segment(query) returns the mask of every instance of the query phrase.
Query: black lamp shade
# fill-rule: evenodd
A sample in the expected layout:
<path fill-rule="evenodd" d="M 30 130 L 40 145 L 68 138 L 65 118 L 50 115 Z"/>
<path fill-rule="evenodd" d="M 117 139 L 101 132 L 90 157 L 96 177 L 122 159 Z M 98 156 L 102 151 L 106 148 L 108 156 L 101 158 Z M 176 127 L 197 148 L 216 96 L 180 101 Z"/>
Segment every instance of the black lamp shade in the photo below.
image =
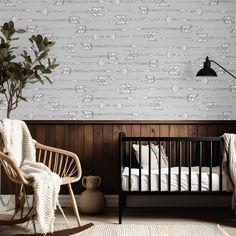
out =
<path fill-rule="evenodd" d="M 201 68 L 203 69 L 199 70 L 196 76 L 217 76 L 216 72 L 212 69 L 210 68 Z"/>
<path fill-rule="evenodd" d="M 217 76 L 216 72 L 210 67 L 210 62 L 208 57 L 206 57 L 206 61 L 204 63 L 204 67 L 198 71 L 198 72 L 196 76 Z"/>

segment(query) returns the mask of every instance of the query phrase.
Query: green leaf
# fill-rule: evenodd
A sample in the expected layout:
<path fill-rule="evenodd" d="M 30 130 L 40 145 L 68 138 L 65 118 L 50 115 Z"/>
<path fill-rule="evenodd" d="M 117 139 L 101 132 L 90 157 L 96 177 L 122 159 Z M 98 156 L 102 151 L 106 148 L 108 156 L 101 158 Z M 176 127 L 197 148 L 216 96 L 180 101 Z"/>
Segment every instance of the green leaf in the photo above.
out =
<path fill-rule="evenodd" d="M 17 33 L 21 34 L 26 32 L 27 31 L 23 29 L 20 29 L 16 30 L 16 32 Z"/>
<path fill-rule="evenodd" d="M 43 71 L 45 70 L 45 65 L 44 67 L 41 63 L 41 65 L 37 65 L 34 67 L 33 68 L 34 70 L 38 70 Z"/>
<path fill-rule="evenodd" d="M 9 29 L 14 29 L 14 22 L 13 21 L 9 21 L 8 26 Z"/>
<path fill-rule="evenodd" d="M 38 57 L 38 51 L 37 50 L 33 50 L 33 51 L 35 55 L 35 57 Z"/>
<path fill-rule="evenodd" d="M 41 77 L 36 73 L 35 72 L 35 76 L 38 81 L 42 84 L 44 84 L 44 83 Z"/>
<path fill-rule="evenodd" d="M 53 64 L 49 66 L 50 69 L 54 69 L 60 65 L 58 64 Z"/>
<path fill-rule="evenodd" d="M 51 47 L 55 45 L 55 42 L 51 41 L 48 43 L 49 48 L 50 47 Z"/>
<path fill-rule="evenodd" d="M 38 34 L 36 37 L 36 41 L 37 43 L 41 43 L 43 40 L 43 39 L 42 35 Z"/>
<path fill-rule="evenodd" d="M 52 80 L 48 77 L 44 75 L 44 78 L 47 79 L 50 84 L 52 84 Z"/>
<path fill-rule="evenodd" d="M 27 102 L 27 99 L 21 96 L 18 96 L 19 99 L 24 101 Z"/>
<path fill-rule="evenodd" d="M 50 74 L 51 72 L 51 70 L 47 68 L 43 73 L 46 74 Z"/>
<path fill-rule="evenodd" d="M 2 29 L 7 30 L 9 30 L 8 24 L 9 23 L 5 22 L 2 27 Z"/>
<path fill-rule="evenodd" d="M 29 83 L 34 84 L 38 82 L 38 80 L 30 80 Z"/>
<path fill-rule="evenodd" d="M 43 54 L 42 52 L 38 58 L 38 62 L 39 61 L 43 59 L 48 56 L 47 52 L 43 52 Z"/>
<path fill-rule="evenodd" d="M 9 60 L 12 60 L 16 58 L 15 54 L 14 56 L 13 54 L 12 57 L 11 55 Z"/>

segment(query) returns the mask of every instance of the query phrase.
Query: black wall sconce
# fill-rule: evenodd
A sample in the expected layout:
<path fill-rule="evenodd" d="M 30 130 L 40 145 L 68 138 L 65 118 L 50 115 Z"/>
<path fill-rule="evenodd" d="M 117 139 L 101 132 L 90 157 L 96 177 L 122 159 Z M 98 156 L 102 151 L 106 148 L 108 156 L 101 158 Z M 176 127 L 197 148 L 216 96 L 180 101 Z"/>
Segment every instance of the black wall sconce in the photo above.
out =
<path fill-rule="evenodd" d="M 226 72 L 232 76 L 232 77 L 236 79 L 236 77 L 226 69 L 219 64 L 213 60 L 209 60 L 208 56 L 207 56 L 202 69 L 199 70 L 196 76 L 217 76 L 217 74 L 211 67 L 211 62 L 215 63 L 217 65 L 221 68 Z"/>

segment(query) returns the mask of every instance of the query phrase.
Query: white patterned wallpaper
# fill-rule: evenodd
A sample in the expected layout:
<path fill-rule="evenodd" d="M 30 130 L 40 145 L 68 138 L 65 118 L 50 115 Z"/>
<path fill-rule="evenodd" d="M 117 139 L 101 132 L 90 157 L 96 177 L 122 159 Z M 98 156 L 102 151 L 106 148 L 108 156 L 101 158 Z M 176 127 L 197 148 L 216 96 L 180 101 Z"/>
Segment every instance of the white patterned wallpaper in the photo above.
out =
<path fill-rule="evenodd" d="M 53 85 L 45 85 L 35 84 L 25 90 L 24 94 L 28 99 L 28 103 L 24 102 L 12 113 L 12 118 L 46 120 L 50 119 L 63 120 L 154 120 L 213 120 L 236 119 L 236 80 L 227 74 L 218 67 L 213 65 L 219 77 L 209 78 L 194 76 L 200 68 L 207 55 L 236 75 L 236 0 L 39 0 L 0 0 L 0 23 L 10 20 L 14 20 L 16 26 L 27 30 L 21 45 L 29 46 L 27 39 L 30 35 L 40 33 L 57 42 L 51 55 L 56 57 L 60 65 L 52 76 L 54 81 Z M 0 100 L 0 119 L 5 117 L 6 104 Z"/>

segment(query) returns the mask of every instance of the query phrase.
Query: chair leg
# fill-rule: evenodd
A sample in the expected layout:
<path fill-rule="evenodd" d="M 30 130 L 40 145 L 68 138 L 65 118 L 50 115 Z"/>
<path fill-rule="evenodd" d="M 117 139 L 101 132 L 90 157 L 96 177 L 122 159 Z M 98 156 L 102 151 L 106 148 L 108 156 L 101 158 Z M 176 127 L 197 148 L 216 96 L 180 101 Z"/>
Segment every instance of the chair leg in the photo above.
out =
<path fill-rule="evenodd" d="M 69 229 L 70 227 L 69 222 L 68 221 L 61 206 L 62 205 L 58 204 L 58 207 L 62 214 L 64 218 L 64 220 L 65 220 L 68 227 Z"/>
<path fill-rule="evenodd" d="M 81 227 L 80 218 L 77 205 L 73 191 L 70 182 L 68 185 L 70 195 L 72 200 L 73 208 L 77 221 L 79 227 L 80 225 Z"/>

